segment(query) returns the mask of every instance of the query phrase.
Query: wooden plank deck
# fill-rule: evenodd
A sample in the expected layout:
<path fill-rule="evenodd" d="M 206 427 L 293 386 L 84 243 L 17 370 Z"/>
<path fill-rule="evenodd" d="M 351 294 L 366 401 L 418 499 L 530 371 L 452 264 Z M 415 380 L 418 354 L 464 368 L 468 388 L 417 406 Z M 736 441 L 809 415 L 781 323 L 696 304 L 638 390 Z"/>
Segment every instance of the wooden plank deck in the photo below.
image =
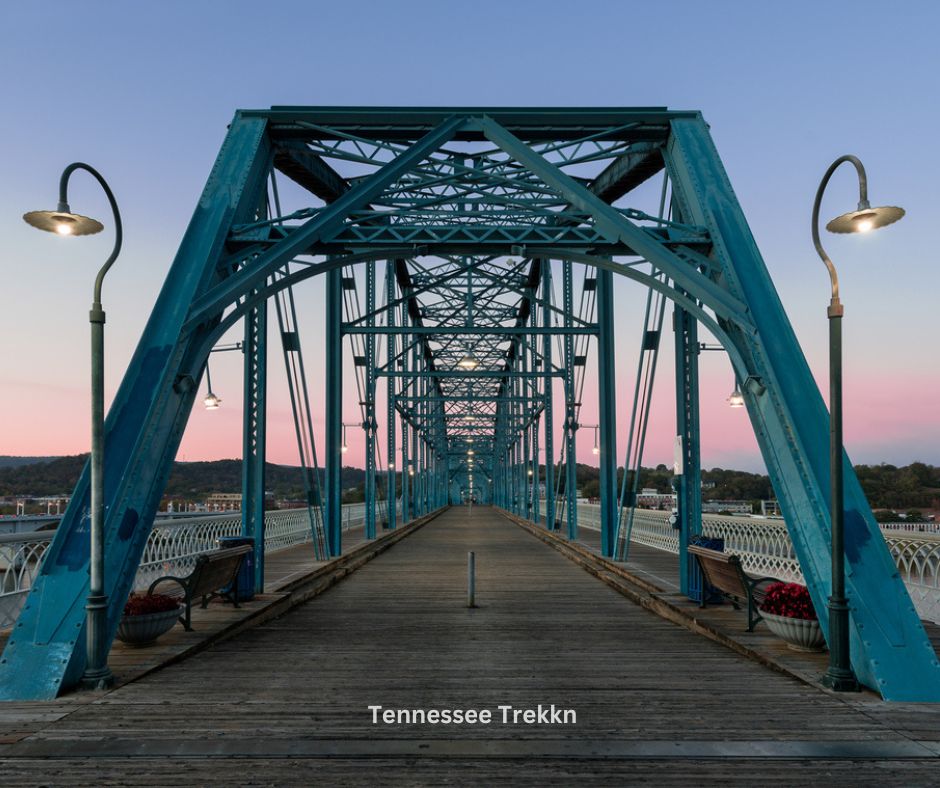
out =
<path fill-rule="evenodd" d="M 753 785 L 772 782 L 793 785 L 935 785 L 940 749 L 927 734 L 940 730 L 938 706 L 886 705 L 870 699 L 835 697 L 742 657 L 640 608 L 492 509 L 450 510 L 328 591 L 282 617 L 216 645 L 198 655 L 87 702 L 65 701 L 0 706 L 8 731 L 21 722 L 30 734 L 0 745 L 4 784 L 188 785 L 427 784 L 611 785 L 620 783 Z M 373 724 L 369 704 L 392 708 L 492 709 L 498 722 L 485 726 Z M 498 705 L 523 709 L 549 705 L 577 711 L 577 724 L 500 723 Z M 466 551 L 477 553 L 477 609 L 465 608 Z"/>

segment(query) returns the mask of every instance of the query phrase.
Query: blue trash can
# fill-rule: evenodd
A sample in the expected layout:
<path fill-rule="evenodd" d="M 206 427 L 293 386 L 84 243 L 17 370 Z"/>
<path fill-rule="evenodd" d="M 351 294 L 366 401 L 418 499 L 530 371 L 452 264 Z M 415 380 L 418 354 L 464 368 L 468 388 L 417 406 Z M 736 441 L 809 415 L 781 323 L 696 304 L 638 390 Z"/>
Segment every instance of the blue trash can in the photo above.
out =
<path fill-rule="evenodd" d="M 241 602 L 253 599 L 255 590 L 254 553 L 253 551 L 244 555 L 237 577 L 237 592 L 236 601 Z M 218 538 L 217 542 L 220 549 L 229 548 L 244 545 L 248 545 L 254 548 L 254 541 L 253 537 L 235 536 Z M 222 594 L 231 594 L 232 589 L 231 584 L 222 590 Z"/>
<path fill-rule="evenodd" d="M 703 589 L 704 581 L 698 561 L 693 556 L 689 556 L 690 560 L 688 564 L 688 597 L 692 600 L 701 603 L 703 598 Z M 713 538 L 702 535 L 696 535 L 690 538 L 690 544 L 697 546 L 722 552 L 724 548 L 724 540 L 720 538 Z M 722 604 L 724 597 L 715 589 L 709 585 L 704 588 L 706 604 Z"/>

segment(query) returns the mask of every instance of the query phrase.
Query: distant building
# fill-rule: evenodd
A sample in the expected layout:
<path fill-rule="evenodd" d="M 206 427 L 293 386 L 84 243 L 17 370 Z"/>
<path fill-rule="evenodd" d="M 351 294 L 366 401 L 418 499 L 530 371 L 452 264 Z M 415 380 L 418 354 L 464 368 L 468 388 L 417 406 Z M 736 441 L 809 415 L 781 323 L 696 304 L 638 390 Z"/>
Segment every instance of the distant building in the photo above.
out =
<path fill-rule="evenodd" d="M 735 500 L 710 500 L 702 502 L 702 513 L 709 513 L 729 512 L 733 514 L 752 514 L 752 506 L 749 501 Z"/>
<path fill-rule="evenodd" d="M 774 517 L 783 516 L 778 501 L 774 499 L 770 500 L 761 500 L 761 514 L 765 516 L 772 516 Z"/>
<path fill-rule="evenodd" d="M 207 497 L 206 504 L 207 509 L 211 511 L 229 511 L 240 510 L 242 497 L 241 493 L 212 493 Z"/>
<path fill-rule="evenodd" d="M 644 488 L 637 494 L 637 506 L 643 508 L 661 510 L 670 510 L 674 509 L 676 497 L 674 493 L 660 493 L 654 488 Z"/>

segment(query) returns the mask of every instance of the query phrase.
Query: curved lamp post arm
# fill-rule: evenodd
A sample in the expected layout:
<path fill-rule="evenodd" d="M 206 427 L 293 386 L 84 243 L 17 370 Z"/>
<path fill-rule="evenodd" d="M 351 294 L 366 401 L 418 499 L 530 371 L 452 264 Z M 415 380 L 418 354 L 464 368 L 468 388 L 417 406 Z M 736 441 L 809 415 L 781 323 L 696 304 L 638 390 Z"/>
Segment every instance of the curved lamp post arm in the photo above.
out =
<path fill-rule="evenodd" d="M 95 281 L 94 298 L 94 308 L 100 309 L 102 282 L 106 274 L 117 258 L 121 249 L 123 236 L 120 212 L 113 194 L 109 186 L 101 174 L 91 166 L 81 162 L 74 162 L 66 167 L 60 178 L 58 211 L 70 213 L 67 196 L 68 182 L 73 172 L 79 169 L 86 171 L 98 181 L 105 193 L 112 209 L 115 225 L 115 241 L 113 249 L 106 261 L 99 271 Z"/>
<path fill-rule="evenodd" d="M 867 175 L 862 163 L 855 155 L 844 155 L 835 160 L 827 170 L 822 179 L 817 191 L 812 214 L 812 238 L 817 252 L 829 271 L 832 289 L 832 306 L 839 306 L 839 288 L 837 272 L 834 265 L 822 246 L 819 233 L 819 214 L 822 198 L 829 181 L 837 168 L 845 162 L 851 162 L 856 169 L 859 183 L 859 202 L 858 209 L 862 210 L 870 208 L 867 196 Z"/>

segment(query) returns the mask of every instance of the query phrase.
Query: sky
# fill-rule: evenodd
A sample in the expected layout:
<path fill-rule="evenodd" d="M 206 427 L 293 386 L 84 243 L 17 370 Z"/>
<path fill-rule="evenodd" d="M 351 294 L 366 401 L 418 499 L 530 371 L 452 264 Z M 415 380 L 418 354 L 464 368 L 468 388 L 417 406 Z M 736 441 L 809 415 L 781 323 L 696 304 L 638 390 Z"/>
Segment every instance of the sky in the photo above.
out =
<path fill-rule="evenodd" d="M 810 212 L 820 177 L 836 156 L 854 152 L 867 166 L 872 204 L 901 204 L 909 214 L 897 225 L 863 237 L 828 236 L 823 241 L 839 270 L 845 314 L 845 443 L 853 462 L 940 463 L 940 358 L 936 315 L 940 278 L 933 241 L 940 204 L 935 177 L 940 170 L 937 31 L 940 5 L 925 0 L 886 5 L 866 0 L 772 4 L 727 0 L 708 2 L 490 2 L 278 2 L 276 14 L 245 2 L 82 3 L 47 2 L 0 4 L 0 143 L 0 350 L 0 455 L 74 454 L 88 449 L 88 312 L 94 275 L 112 245 L 111 227 L 94 238 L 64 239 L 35 232 L 20 219 L 27 210 L 55 208 L 59 173 L 71 160 L 87 161 L 105 174 L 121 206 L 126 240 L 121 257 L 106 280 L 107 340 L 106 395 L 109 400 L 119 384 L 235 110 L 283 104 L 333 105 L 656 106 L 703 111 L 736 193 L 816 378 L 826 389 L 828 277 L 810 242 Z M 733 377 L 724 353 L 701 356 L 702 465 L 763 471 L 762 460 L 745 414 L 726 407 Z M 241 388 L 239 354 L 219 354 L 212 359 L 213 386 L 225 402 L 217 412 L 194 409 L 178 457 L 187 461 L 240 456 Z M 618 432 L 625 447 L 644 294 L 623 281 L 617 291 Z M 670 353 L 659 369 L 644 464 L 671 463 L 675 412 Z M 286 464 L 298 460 L 282 369 L 271 367 L 268 460 Z M 310 281 L 298 296 L 308 369 L 322 371 L 322 283 Z M 854 209 L 858 190 L 850 167 L 835 174 L 822 206 L 826 218 Z M 69 189 L 73 211 L 104 218 L 110 215 L 98 186 L 78 173 Z M 596 393 L 584 397 L 581 423 L 596 422 Z M 362 465 L 361 439 L 351 431 L 348 464 Z M 581 430 L 578 454 L 591 462 L 592 431 Z M 313 387 L 313 409 L 320 415 L 324 392 Z M 356 420 L 353 397 L 345 420 Z"/>

